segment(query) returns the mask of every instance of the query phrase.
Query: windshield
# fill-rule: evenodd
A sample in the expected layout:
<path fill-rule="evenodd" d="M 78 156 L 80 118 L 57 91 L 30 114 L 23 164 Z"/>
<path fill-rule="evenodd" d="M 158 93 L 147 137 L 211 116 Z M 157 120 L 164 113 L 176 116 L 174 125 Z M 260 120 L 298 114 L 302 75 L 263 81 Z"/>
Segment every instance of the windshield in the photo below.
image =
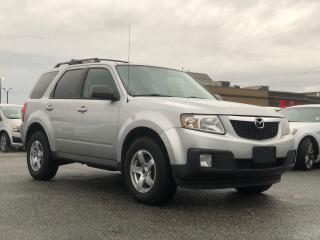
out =
<path fill-rule="evenodd" d="M 285 116 L 288 120 L 290 122 L 320 122 L 320 108 L 310 107 L 307 108 L 305 107 L 301 108 L 287 108 L 280 111 L 281 114 Z"/>
<path fill-rule="evenodd" d="M 211 99 L 215 99 L 208 91 L 197 82 L 184 72 L 164 68 L 148 66 L 130 65 L 128 70 L 128 65 L 120 65 L 116 67 L 122 81 L 128 93 L 133 96 L 156 96 L 169 97 L 192 98 Z M 130 77 L 128 82 L 128 71 Z"/>
<path fill-rule="evenodd" d="M 21 119 L 21 107 L 17 106 L 4 106 L 6 107 L 1 106 L 0 109 L 6 118 L 11 119 Z"/>

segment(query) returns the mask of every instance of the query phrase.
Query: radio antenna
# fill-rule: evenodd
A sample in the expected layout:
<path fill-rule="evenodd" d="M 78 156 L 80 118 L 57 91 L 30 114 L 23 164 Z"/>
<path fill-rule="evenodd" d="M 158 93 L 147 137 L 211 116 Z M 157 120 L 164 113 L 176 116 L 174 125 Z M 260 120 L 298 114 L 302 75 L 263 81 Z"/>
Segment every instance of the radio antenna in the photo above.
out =
<path fill-rule="evenodd" d="M 128 64 L 127 68 L 128 72 L 127 71 L 128 76 L 127 81 L 127 102 L 129 102 L 129 96 L 130 92 L 129 90 L 130 84 L 129 86 L 130 74 L 129 69 L 130 63 L 130 59 L 131 43 L 131 27 L 129 24 L 128 35 Z"/>

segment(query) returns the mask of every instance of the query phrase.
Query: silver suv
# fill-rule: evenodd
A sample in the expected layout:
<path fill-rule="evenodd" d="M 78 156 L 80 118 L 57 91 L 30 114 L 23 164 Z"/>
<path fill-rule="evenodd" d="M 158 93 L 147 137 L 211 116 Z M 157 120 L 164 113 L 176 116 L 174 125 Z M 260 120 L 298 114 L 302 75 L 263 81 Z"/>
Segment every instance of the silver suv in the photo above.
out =
<path fill-rule="evenodd" d="M 11 150 L 13 148 L 21 148 L 23 145 L 21 139 L 20 129 L 21 123 L 21 106 L 19 105 L 5 104 L 0 104 L 0 151 L 3 152 L 7 152 Z"/>
<path fill-rule="evenodd" d="M 203 188 L 236 188 L 239 192 L 252 193 L 259 193 L 267 190 L 275 183 L 279 182 L 283 173 L 295 165 L 294 141 L 287 120 L 275 111 L 255 106 L 222 101 L 218 101 L 204 88 L 184 72 L 167 68 L 130 64 L 122 61 L 93 58 L 60 63 L 42 75 L 23 107 L 23 117 L 22 134 L 27 153 L 27 162 L 29 171 L 32 177 L 38 180 L 47 180 L 54 177 L 60 165 L 77 162 L 96 168 L 122 172 L 129 190 L 137 201 L 148 204 L 160 204 L 171 198 L 175 192 L 177 186 Z"/>

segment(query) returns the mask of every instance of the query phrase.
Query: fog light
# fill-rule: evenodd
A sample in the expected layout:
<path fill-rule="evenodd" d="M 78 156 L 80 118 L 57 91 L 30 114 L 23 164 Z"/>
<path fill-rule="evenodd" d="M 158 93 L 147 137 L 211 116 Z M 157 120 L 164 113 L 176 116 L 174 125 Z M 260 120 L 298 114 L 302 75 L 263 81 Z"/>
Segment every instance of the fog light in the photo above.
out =
<path fill-rule="evenodd" d="M 212 155 L 210 154 L 200 154 L 200 166 L 203 167 L 212 167 Z"/>

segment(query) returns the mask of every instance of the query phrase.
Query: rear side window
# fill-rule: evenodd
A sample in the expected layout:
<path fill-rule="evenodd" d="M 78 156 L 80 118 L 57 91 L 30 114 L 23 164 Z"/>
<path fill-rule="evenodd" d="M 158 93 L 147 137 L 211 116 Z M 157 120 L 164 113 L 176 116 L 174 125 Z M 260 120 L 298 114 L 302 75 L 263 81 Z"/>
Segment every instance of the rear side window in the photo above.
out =
<path fill-rule="evenodd" d="M 87 75 L 82 93 L 82 98 L 91 98 L 92 92 L 93 87 L 106 86 L 113 90 L 115 92 L 116 92 L 116 88 L 113 77 L 112 76 L 109 70 L 101 68 L 97 68 L 95 69 L 91 69 L 89 70 Z"/>
<path fill-rule="evenodd" d="M 53 71 L 55 72 L 51 72 L 43 74 L 38 81 L 33 89 L 33 90 L 30 97 L 32 99 L 38 99 L 42 98 L 48 87 L 52 81 L 58 73 L 58 71 Z"/>
<path fill-rule="evenodd" d="M 78 69 L 74 70 L 70 70 L 64 73 L 63 75 L 58 82 L 55 89 L 53 96 L 53 98 L 58 99 L 66 99 L 79 98 L 80 96 L 80 91 L 83 74 L 83 70 L 81 69 Z"/>

